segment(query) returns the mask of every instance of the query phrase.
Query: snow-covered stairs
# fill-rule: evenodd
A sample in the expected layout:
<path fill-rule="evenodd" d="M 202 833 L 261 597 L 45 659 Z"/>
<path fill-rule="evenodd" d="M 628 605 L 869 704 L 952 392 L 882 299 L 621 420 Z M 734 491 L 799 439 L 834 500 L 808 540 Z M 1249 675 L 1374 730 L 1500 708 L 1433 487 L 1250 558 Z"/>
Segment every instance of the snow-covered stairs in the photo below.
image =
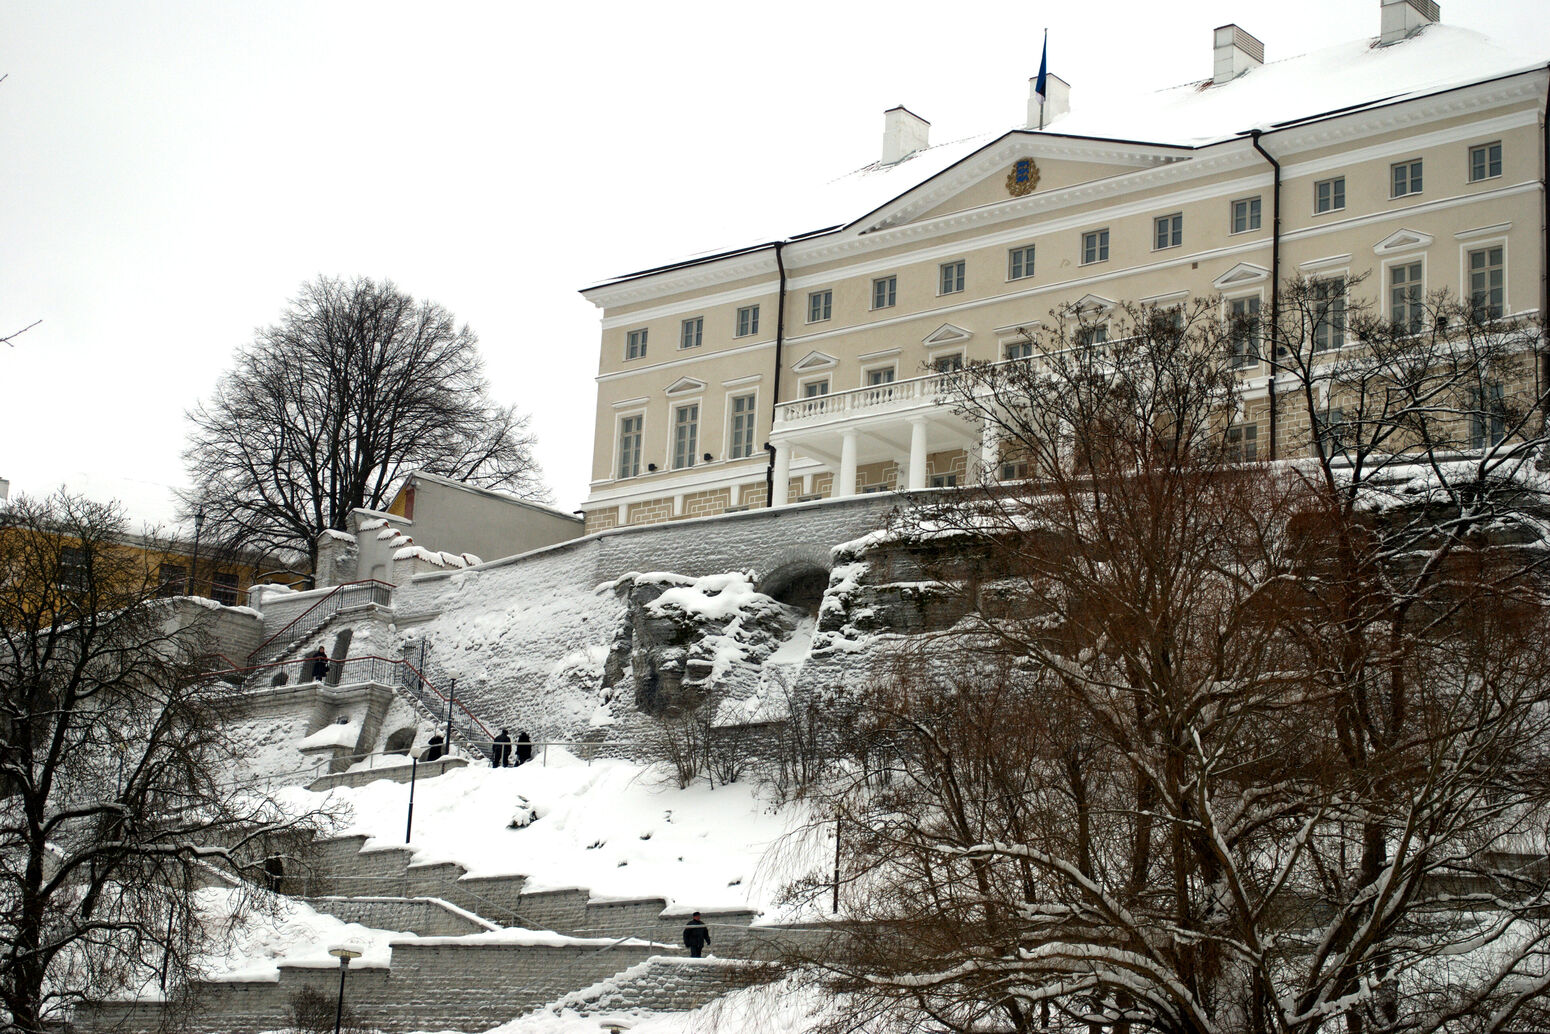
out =
<path fill-rule="evenodd" d="M 733 991 L 768 979 L 772 971 L 769 965 L 734 959 L 672 957 L 656 956 L 550 1004 L 540 1011 L 548 1012 L 573 1011 L 583 1015 L 642 1012 L 679 1012 L 695 1009 Z"/>

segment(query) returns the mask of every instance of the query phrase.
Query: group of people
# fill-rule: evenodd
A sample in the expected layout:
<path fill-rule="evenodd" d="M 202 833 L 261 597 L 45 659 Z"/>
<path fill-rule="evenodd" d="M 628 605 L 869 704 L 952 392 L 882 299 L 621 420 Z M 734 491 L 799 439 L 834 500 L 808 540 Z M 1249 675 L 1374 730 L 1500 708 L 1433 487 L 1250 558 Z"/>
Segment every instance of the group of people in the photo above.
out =
<path fill-rule="evenodd" d="M 492 767 L 498 768 L 519 766 L 531 760 L 533 751 L 532 740 L 526 730 L 520 731 L 515 742 L 515 757 L 513 761 L 513 741 L 507 729 L 503 728 L 492 742 L 491 761 Z"/>

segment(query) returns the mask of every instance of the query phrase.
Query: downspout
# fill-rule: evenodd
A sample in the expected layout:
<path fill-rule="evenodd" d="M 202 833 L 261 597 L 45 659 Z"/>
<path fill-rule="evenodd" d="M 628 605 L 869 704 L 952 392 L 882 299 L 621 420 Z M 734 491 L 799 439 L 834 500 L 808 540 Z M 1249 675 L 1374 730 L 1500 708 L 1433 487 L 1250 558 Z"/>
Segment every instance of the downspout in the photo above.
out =
<path fill-rule="evenodd" d="M 771 425 L 772 431 L 780 403 L 780 392 L 783 355 L 785 312 L 787 289 L 787 277 L 783 259 L 784 241 L 778 241 L 773 244 L 779 279 L 777 317 L 777 329 L 774 356 L 774 372 L 771 396 Z M 773 506 L 773 486 L 775 462 L 775 446 L 767 441 L 764 446 L 768 456 L 766 475 L 766 508 Z"/>
<path fill-rule="evenodd" d="M 1541 214 L 1542 226 L 1540 337 L 1541 358 L 1535 369 L 1540 382 L 1535 386 L 1543 408 L 1545 401 L 1545 394 L 1550 383 L 1550 324 L 1550 77 L 1547 78 L 1545 107 L 1541 111 L 1541 129 L 1543 148 L 1541 172 Z M 1550 63 L 1545 67 L 1550 73 Z"/>
<path fill-rule="evenodd" d="M 1279 162 L 1263 148 L 1261 142 L 1262 130 L 1256 129 L 1250 133 L 1253 148 L 1273 167 L 1271 280 L 1270 295 L 1269 349 L 1270 373 L 1267 385 L 1269 408 L 1269 457 L 1272 461 L 1278 458 L 1278 408 L 1276 394 L 1277 371 L 1276 362 L 1280 354 L 1278 341 L 1279 331 L 1280 246 L 1281 230 L 1281 167 Z"/>

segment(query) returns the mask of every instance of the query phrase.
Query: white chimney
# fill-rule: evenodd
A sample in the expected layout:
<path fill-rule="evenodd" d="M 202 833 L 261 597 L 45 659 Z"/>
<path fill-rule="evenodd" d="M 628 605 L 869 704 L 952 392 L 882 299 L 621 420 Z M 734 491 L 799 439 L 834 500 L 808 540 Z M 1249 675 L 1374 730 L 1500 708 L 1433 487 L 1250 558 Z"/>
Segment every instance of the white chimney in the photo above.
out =
<path fill-rule="evenodd" d="M 0 505 L 2 505 L 8 500 L 9 484 L 8 479 L 0 478 Z"/>
<path fill-rule="evenodd" d="M 1252 68 L 1262 65 L 1264 61 L 1263 43 L 1234 23 L 1215 28 L 1213 35 L 1213 85 L 1218 85 L 1231 81 Z"/>
<path fill-rule="evenodd" d="M 1401 41 L 1420 29 L 1440 21 L 1440 7 L 1434 0 L 1381 0 L 1381 30 L 1380 45 L 1386 45 Z"/>
<path fill-rule="evenodd" d="M 881 165 L 891 165 L 928 146 L 929 123 L 902 106 L 897 106 L 885 111 L 885 127 L 882 150 Z"/>
<path fill-rule="evenodd" d="M 1047 128 L 1051 122 L 1069 112 L 1070 108 L 1070 85 L 1058 76 L 1047 73 L 1046 80 L 1047 97 L 1043 109 L 1042 125 Z M 1029 96 L 1027 106 L 1027 129 L 1037 129 L 1041 127 L 1040 108 L 1036 91 L 1038 78 L 1034 77 L 1029 79 Z"/>

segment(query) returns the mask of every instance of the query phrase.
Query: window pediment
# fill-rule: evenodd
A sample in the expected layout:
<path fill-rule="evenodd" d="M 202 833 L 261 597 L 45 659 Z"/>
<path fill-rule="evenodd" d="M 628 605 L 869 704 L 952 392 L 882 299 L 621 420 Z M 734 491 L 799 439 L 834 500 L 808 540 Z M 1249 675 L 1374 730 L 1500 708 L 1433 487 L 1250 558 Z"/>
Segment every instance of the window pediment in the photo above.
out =
<path fill-rule="evenodd" d="M 706 386 L 705 382 L 689 377 L 684 377 L 674 382 L 664 390 L 664 394 L 671 396 L 685 395 L 703 392 Z"/>
<path fill-rule="evenodd" d="M 966 342 L 972 338 L 972 332 L 950 323 L 945 323 L 923 339 L 923 344 L 928 348 Z"/>
<path fill-rule="evenodd" d="M 1115 301 L 1090 293 L 1085 295 L 1074 304 L 1074 311 L 1081 314 L 1094 315 L 1112 310 L 1116 305 Z"/>
<path fill-rule="evenodd" d="M 1269 278 L 1269 269 L 1250 263 L 1238 263 L 1213 281 L 1213 287 L 1219 290 L 1240 287 L 1264 281 Z"/>
<path fill-rule="evenodd" d="M 793 365 L 793 371 L 803 373 L 829 369 L 837 366 L 837 358 L 818 351 L 812 351 Z"/>
<path fill-rule="evenodd" d="M 1430 246 L 1434 240 L 1433 236 L 1422 232 L 1402 228 L 1376 244 L 1373 249 L 1376 256 L 1421 250 Z"/>

